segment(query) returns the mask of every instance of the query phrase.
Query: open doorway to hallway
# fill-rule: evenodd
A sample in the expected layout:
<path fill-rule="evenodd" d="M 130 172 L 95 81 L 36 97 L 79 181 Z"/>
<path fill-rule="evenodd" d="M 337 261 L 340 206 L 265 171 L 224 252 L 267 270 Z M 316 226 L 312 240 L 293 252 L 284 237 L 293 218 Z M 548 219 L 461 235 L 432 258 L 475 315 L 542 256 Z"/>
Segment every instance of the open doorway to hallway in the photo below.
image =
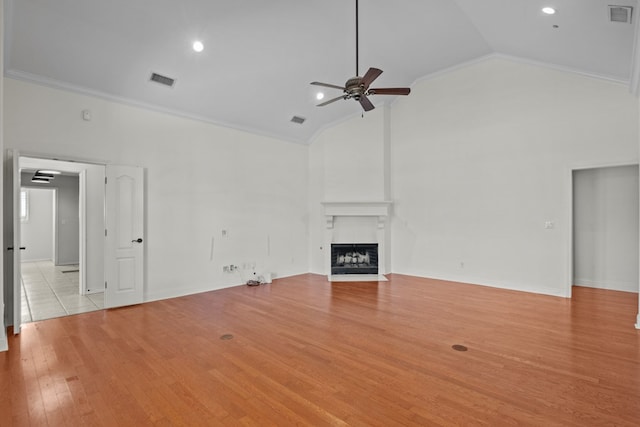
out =
<path fill-rule="evenodd" d="M 638 293 L 639 251 L 639 188 L 638 165 L 623 165 L 573 170 L 573 286 L 580 286 Z"/>
<path fill-rule="evenodd" d="M 19 290 L 20 318 L 22 323 L 104 309 L 103 243 L 104 223 L 103 217 L 104 205 L 104 167 L 82 163 L 25 157 L 19 159 L 20 173 L 20 234 Z M 49 179 L 38 179 L 42 174 Z"/>

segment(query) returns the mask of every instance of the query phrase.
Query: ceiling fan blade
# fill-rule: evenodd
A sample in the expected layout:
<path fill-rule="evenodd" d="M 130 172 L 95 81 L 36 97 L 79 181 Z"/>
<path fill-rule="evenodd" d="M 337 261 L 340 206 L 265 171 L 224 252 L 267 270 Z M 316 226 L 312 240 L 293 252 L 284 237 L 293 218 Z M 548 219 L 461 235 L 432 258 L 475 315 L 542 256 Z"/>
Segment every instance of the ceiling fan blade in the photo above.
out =
<path fill-rule="evenodd" d="M 372 88 L 368 90 L 368 94 L 373 95 L 409 95 L 410 91 L 410 88 Z"/>
<path fill-rule="evenodd" d="M 374 109 L 375 107 L 367 97 L 363 95 L 363 96 L 360 97 L 359 101 L 364 110 L 365 111 L 369 111 Z"/>
<path fill-rule="evenodd" d="M 339 100 L 344 99 L 344 95 L 342 96 L 341 96 L 331 99 L 320 104 L 317 104 L 318 107 L 324 106 Z"/>
<path fill-rule="evenodd" d="M 314 85 L 321 86 L 325 87 L 339 89 L 339 90 L 343 90 L 346 88 L 339 86 L 330 84 L 319 82 L 312 82 L 309 84 Z"/>
<path fill-rule="evenodd" d="M 361 83 L 366 88 L 368 88 L 371 83 L 378 77 L 382 74 L 383 71 L 379 69 L 375 68 L 369 68 L 369 69 L 364 76 Z"/>

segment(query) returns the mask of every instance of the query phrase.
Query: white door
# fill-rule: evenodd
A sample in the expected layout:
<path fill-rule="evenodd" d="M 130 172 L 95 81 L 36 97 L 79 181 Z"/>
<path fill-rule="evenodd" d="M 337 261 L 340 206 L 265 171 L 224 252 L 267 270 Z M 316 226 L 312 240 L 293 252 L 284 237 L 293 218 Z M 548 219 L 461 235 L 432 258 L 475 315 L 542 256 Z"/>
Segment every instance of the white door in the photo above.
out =
<path fill-rule="evenodd" d="M 109 308 L 142 303 L 144 275 L 143 268 L 144 241 L 143 230 L 144 218 L 143 205 L 144 198 L 143 169 L 138 167 L 107 165 L 106 170 L 106 220 L 105 299 L 105 307 Z"/>

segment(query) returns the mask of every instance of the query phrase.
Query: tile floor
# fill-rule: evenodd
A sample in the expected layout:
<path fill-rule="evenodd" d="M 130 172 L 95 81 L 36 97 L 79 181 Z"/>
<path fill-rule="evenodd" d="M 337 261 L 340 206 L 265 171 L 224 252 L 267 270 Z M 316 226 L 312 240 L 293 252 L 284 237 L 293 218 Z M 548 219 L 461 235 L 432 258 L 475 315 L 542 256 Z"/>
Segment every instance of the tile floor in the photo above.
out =
<path fill-rule="evenodd" d="M 78 266 L 69 265 L 63 266 L 54 266 L 51 261 L 39 261 L 35 262 L 25 262 L 21 263 L 22 285 L 22 324 L 34 321 L 99 310 L 104 308 L 104 293 L 99 293 L 83 296 L 79 294 L 79 275 L 78 271 L 64 273 L 64 271 L 77 270 Z"/>

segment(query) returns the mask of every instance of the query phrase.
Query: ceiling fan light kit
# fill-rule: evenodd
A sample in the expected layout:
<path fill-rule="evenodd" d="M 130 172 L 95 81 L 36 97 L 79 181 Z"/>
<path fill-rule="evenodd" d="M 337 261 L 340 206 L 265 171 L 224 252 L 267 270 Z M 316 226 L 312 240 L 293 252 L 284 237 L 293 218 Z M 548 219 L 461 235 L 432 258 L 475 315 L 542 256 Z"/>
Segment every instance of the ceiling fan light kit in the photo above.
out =
<path fill-rule="evenodd" d="M 344 94 L 316 105 L 322 107 L 342 99 L 354 99 L 360 103 L 364 111 L 369 111 L 375 108 L 371 101 L 367 98 L 371 95 L 408 95 L 410 92 L 410 88 L 370 88 L 371 83 L 381 75 L 383 71 L 376 68 L 369 68 L 363 77 L 359 77 L 359 49 L 358 6 L 358 0 L 355 1 L 356 33 L 356 76 L 348 79 L 344 86 L 340 86 L 321 82 L 313 82 L 310 84 L 329 88 L 342 90 Z"/>

